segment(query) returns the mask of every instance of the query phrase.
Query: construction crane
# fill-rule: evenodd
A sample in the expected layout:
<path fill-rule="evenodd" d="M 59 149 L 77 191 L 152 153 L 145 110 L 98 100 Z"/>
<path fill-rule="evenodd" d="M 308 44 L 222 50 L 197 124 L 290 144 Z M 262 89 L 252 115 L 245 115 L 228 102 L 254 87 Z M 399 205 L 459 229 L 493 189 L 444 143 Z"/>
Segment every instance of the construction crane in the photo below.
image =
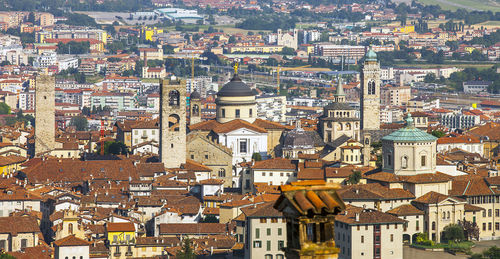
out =
<path fill-rule="evenodd" d="M 311 65 L 307 65 L 298 67 L 290 67 L 282 68 L 279 64 L 276 68 L 277 76 L 277 89 L 279 94 L 280 86 L 280 72 L 282 71 L 286 71 L 299 69 L 304 68 L 311 67 Z"/>

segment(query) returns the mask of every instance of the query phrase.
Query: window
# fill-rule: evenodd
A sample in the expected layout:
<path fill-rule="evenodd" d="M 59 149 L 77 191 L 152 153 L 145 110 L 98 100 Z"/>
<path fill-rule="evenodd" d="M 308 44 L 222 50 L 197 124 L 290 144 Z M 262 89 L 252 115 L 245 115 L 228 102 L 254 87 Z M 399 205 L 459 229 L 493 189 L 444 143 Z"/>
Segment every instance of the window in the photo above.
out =
<path fill-rule="evenodd" d="M 281 240 L 279 241 L 278 242 L 278 249 L 280 250 L 284 248 L 284 242 L 285 241 Z"/>
<path fill-rule="evenodd" d="M 247 142 L 245 141 L 240 141 L 240 153 L 247 153 Z"/>
<path fill-rule="evenodd" d="M 224 168 L 220 168 L 218 172 L 219 177 L 226 177 L 226 172 Z"/>
<path fill-rule="evenodd" d="M 5 247 L 6 245 L 6 240 L 0 240 L 0 250 L 2 250 L 6 251 Z"/>
<path fill-rule="evenodd" d="M 260 223 L 267 223 L 267 219 L 265 218 L 260 218 Z"/>
<path fill-rule="evenodd" d="M 310 223 L 306 225 L 306 228 L 307 240 L 311 241 L 316 242 L 315 237 L 315 225 L 314 223 Z"/>
<path fill-rule="evenodd" d="M 482 215 L 484 217 L 486 217 L 486 210 L 483 210 Z"/>
<path fill-rule="evenodd" d="M 408 158 L 407 156 L 403 156 L 402 159 L 401 163 L 401 167 L 402 169 L 406 169 L 408 166 Z"/>
<path fill-rule="evenodd" d="M 72 235 L 73 233 L 73 225 L 74 224 L 70 223 L 68 225 L 68 231 L 69 235 Z"/>
<path fill-rule="evenodd" d="M 253 115 L 253 109 L 249 109 L 249 117 L 252 117 Z"/>
<path fill-rule="evenodd" d="M 27 241 L 29 240 L 25 239 L 21 239 L 21 249 L 23 249 L 27 247 Z"/>
<path fill-rule="evenodd" d="M 255 238 L 260 238 L 260 230 L 261 229 L 257 228 L 255 230 Z"/>
<path fill-rule="evenodd" d="M 482 226 L 483 231 L 486 231 L 486 223 L 483 223 L 483 228 Z"/>
<path fill-rule="evenodd" d="M 488 224 L 488 230 L 491 231 L 492 229 L 492 224 L 490 221 Z"/>
<path fill-rule="evenodd" d="M 432 222 L 432 228 L 430 229 L 435 230 L 436 230 L 436 223 L 434 222 Z"/>
<path fill-rule="evenodd" d="M 278 236 L 281 236 L 282 234 L 282 228 L 278 228 L 278 232 L 277 230 L 278 234 Z"/>
<path fill-rule="evenodd" d="M 267 241 L 266 242 L 266 251 L 270 251 L 271 249 L 271 241 L 269 240 Z"/>
<path fill-rule="evenodd" d="M 492 209 L 488 209 L 488 217 L 492 217 Z"/>
<path fill-rule="evenodd" d="M 361 239 L 361 243 L 364 243 L 364 236 L 362 234 Z"/>
<path fill-rule="evenodd" d="M 500 210 L 499 209 L 495 209 L 495 217 L 500 217 Z"/>
<path fill-rule="evenodd" d="M 271 234 L 271 229 L 269 228 L 267 228 L 266 233 L 267 231 L 267 236 L 270 236 Z"/>
<path fill-rule="evenodd" d="M 179 106 L 180 102 L 180 95 L 178 91 L 177 90 L 173 90 L 169 92 L 169 106 Z"/>
<path fill-rule="evenodd" d="M 391 154 L 388 154 L 387 157 L 387 165 L 390 166 L 391 166 Z"/>
<path fill-rule="evenodd" d="M 278 223 L 278 218 L 271 218 L 271 223 Z"/>
<path fill-rule="evenodd" d="M 237 109 L 235 111 L 235 116 L 236 118 L 240 118 L 240 111 L 241 110 Z"/>
<path fill-rule="evenodd" d="M 390 241 L 393 242 L 394 240 L 394 235 L 392 234 L 390 234 Z"/>
<path fill-rule="evenodd" d="M 416 224 L 416 231 L 419 231 L 419 222 L 417 219 Z"/>
<path fill-rule="evenodd" d="M 421 156 L 421 166 L 424 167 L 426 166 L 426 156 Z"/>
<path fill-rule="evenodd" d="M 498 230 L 496 231 L 500 230 L 500 223 L 496 222 L 495 225 L 495 230 Z"/>
<path fill-rule="evenodd" d="M 284 259 L 284 255 L 280 254 L 278 254 L 277 256 L 276 254 L 276 259 Z"/>
<path fill-rule="evenodd" d="M 224 118 L 225 118 L 226 114 L 225 116 L 225 109 L 221 109 L 221 117 Z"/>
<path fill-rule="evenodd" d="M 266 254 L 265 257 L 265 259 L 271 259 L 274 257 L 272 255 L 268 254 Z"/>
<path fill-rule="evenodd" d="M 261 248 L 262 246 L 261 241 L 254 241 L 253 246 L 255 248 Z"/>

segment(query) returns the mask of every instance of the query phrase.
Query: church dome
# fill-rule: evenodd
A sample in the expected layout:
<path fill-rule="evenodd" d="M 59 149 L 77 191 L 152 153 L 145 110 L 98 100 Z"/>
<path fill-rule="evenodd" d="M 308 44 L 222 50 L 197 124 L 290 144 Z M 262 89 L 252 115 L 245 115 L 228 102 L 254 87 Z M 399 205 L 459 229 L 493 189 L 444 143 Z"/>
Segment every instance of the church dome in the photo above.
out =
<path fill-rule="evenodd" d="M 396 131 L 395 131 L 388 135 L 383 137 L 382 140 L 390 141 L 395 142 L 432 142 L 437 140 L 437 138 L 430 134 L 414 127 L 412 118 L 410 112 L 406 120 L 407 122 L 407 126 Z"/>
<path fill-rule="evenodd" d="M 234 75 L 230 82 L 226 83 L 217 94 L 218 97 L 239 97 L 250 96 L 254 96 L 254 94 L 249 86 L 242 81 L 239 77 L 238 74 L 234 74 Z"/>
<path fill-rule="evenodd" d="M 370 47 L 368 51 L 365 56 L 365 60 L 368 61 L 377 61 L 377 54 L 373 50 L 371 46 Z"/>
<path fill-rule="evenodd" d="M 313 148 L 314 146 L 314 141 L 310 134 L 309 134 L 301 128 L 295 128 L 295 129 L 289 132 L 285 137 L 283 143 L 283 147 L 288 149 L 293 148 Z"/>

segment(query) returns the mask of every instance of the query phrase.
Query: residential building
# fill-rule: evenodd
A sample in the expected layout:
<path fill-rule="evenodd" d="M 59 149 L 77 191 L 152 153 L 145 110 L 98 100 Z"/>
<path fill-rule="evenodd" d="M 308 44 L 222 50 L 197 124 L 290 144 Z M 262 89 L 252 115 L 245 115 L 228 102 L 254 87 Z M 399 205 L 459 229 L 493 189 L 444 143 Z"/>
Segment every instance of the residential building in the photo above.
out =
<path fill-rule="evenodd" d="M 454 129 L 468 129 L 473 127 L 479 124 L 480 122 L 480 116 L 478 115 L 466 115 L 459 113 L 450 113 L 446 114 L 441 115 L 441 124 L 446 127 Z"/>
<path fill-rule="evenodd" d="M 101 108 L 108 107 L 114 110 L 122 111 L 128 109 L 135 108 L 135 103 L 133 97 L 135 96 L 131 93 L 127 93 L 107 92 L 95 92 L 91 94 L 90 103 L 91 107 L 96 107 L 100 106 Z"/>
<path fill-rule="evenodd" d="M 286 96 L 270 96 L 265 95 L 265 96 L 256 96 L 257 110 L 257 117 L 261 119 L 271 121 L 283 123 L 286 122 L 286 106 L 287 102 L 286 100 Z"/>
<path fill-rule="evenodd" d="M 494 82 L 490 81 L 466 81 L 462 83 L 463 85 L 463 89 L 464 93 L 476 94 L 477 93 L 484 92 L 488 92 L 488 87 Z"/>
<path fill-rule="evenodd" d="M 0 249 L 7 252 L 14 252 L 24 250 L 25 248 L 34 247 L 39 244 L 39 236 L 41 232 L 36 218 L 29 216 L 8 216 L 6 217 L 0 217 Z"/>

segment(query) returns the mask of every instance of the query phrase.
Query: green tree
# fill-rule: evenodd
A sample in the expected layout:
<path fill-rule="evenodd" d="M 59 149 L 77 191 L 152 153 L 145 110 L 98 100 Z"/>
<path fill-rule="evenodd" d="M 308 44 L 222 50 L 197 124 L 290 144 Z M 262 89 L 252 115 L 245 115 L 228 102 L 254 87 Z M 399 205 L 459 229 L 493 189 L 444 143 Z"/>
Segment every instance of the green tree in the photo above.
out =
<path fill-rule="evenodd" d="M 500 248 L 499 248 L 496 246 L 492 246 L 487 250 L 483 252 L 483 257 L 489 259 L 496 259 L 500 258 Z"/>
<path fill-rule="evenodd" d="M 349 176 L 347 182 L 350 184 L 358 184 L 360 181 L 362 177 L 361 171 L 357 170 L 353 170 L 352 174 L 350 175 Z"/>
<path fill-rule="evenodd" d="M 257 153 L 253 153 L 252 158 L 254 161 L 261 161 L 262 159 L 261 154 L 256 152 Z"/>
<path fill-rule="evenodd" d="M 287 47 L 283 47 L 282 51 L 281 52 L 282 55 L 292 55 L 292 56 L 296 55 L 296 53 L 294 49 L 292 48 Z"/>
<path fill-rule="evenodd" d="M 204 223 L 219 223 L 219 220 L 215 217 L 217 216 L 211 215 L 207 215 L 207 217 L 206 215 L 202 221 Z"/>
<path fill-rule="evenodd" d="M 85 74 L 81 73 L 77 72 L 79 73 L 75 73 L 74 76 L 76 82 L 80 84 L 82 84 L 86 83 L 86 78 Z"/>
<path fill-rule="evenodd" d="M 5 253 L 1 254 L 0 255 L 0 259 L 15 259 L 17 258 L 13 256 Z"/>
<path fill-rule="evenodd" d="M 105 141 L 104 144 L 104 154 L 106 155 L 110 154 L 117 155 L 122 154 L 124 155 L 128 153 L 128 148 L 123 142 L 117 141 Z M 96 152 L 99 153 L 100 153 L 101 147 L 101 143 L 99 142 L 96 148 Z"/>
<path fill-rule="evenodd" d="M 88 130 L 88 123 L 87 119 L 83 116 L 76 116 L 71 119 L 70 124 L 71 126 L 75 126 L 77 131 L 84 131 Z"/>
<path fill-rule="evenodd" d="M 432 83 L 436 81 L 436 75 L 433 73 L 429 73 L 425 76 L 424 81 L 426 83 Z"/>
<path fill-rule="evenodd" d="M 6 103 L 2 102 L 1 104 L 0 102 L 0 114 L 10 114 L 11 110 L 11 109 Z"/>
<path fill-rule="evenodd" d="M 434 130 L 430 133 L 434 136 L 438 138 L 444 137 L 446 134 L 446 133 L 440 130 Z"/>
<path fill-rule="evenodd" d="M 86 116 L 90 116 L 91 114 L 91 109 L 89 107 L 85 106 L 82 108 L 82 114 Z"/>
<path fill-rule="evenodd" d="M 234 36 L 230 36 L 229 40 L 228 38 L 228 43 L 235 43 L 236 41 L 236 37 Z"/>
<path fill-rule="evenodd" d="M 445 226 L 443 230 L 443 235 L 444 239 L 448 241 L 452 241 L 456 243 L 464 240 L 465 239 L 464 235 L 464 231 L 462 227 L 460 225 L 456 224 L 450 224 L 446 226 Z"/>
<path fill-rule="evenodd" d="M 177 259 L 195 259 L 196 257 L 196 255 L 192 246 L 191 241 L 189 238 L 185 238 L 183 241 L 183 245 L 182 250 L 177 253 L 176 256 Z"/>

